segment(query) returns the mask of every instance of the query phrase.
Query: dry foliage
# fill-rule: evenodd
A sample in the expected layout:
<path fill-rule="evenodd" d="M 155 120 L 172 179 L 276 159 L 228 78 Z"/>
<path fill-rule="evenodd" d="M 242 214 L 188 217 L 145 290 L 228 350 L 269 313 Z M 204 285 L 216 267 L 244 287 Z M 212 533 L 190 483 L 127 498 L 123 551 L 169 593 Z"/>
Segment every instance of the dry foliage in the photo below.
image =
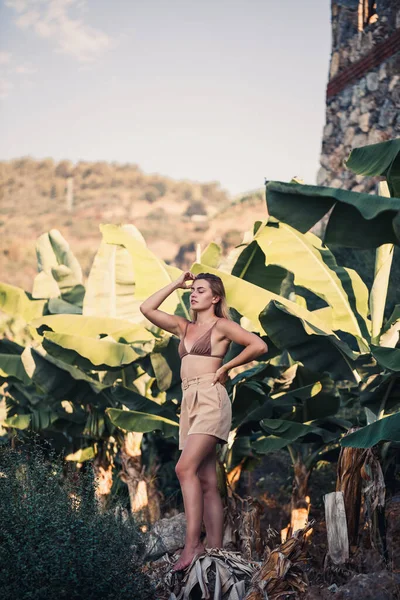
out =
<path fill-rule="evenodd" d="M 190 566 L 183 573 L 174 573 L 170 570 L 178 558 L 177 554 L 171 557 L 166 554 L 162 559 L 147 566 L 145 571 L 156 587 L 156 596 L 158 600 L 191 600 L 198 591 L 203 599 L 224 600 L 277 600 L 306 591 L 307 580 L 302 568 L 306 552 L 306 533 L 314 524 L 310 523 L 302 530 L 297 531 L 294 536 L 273 550 L 267 548 L 263 562 L 249 561 L 241 553 L 222 549 L 208 549 L 200 556 L 193 560 Z M 275 537 L 277 532 L 270 530 L 269 537 Z"/>

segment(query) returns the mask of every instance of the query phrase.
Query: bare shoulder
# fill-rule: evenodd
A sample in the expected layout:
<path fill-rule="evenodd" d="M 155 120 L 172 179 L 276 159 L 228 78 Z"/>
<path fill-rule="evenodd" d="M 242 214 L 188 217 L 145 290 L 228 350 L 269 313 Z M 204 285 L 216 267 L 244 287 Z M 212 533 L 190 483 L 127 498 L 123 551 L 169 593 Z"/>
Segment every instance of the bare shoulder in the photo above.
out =
<path fill-rule="evenodd" d="M 218 320 L 216 324 L 216 328 L 220 333 L 226 335 L 224 336 L 229 337 L 229 333 L 231 333 L 239 330 L 242 329 L 240 325 L 233 321 L 229 319 L 223 317 L 219 317 Z"/>

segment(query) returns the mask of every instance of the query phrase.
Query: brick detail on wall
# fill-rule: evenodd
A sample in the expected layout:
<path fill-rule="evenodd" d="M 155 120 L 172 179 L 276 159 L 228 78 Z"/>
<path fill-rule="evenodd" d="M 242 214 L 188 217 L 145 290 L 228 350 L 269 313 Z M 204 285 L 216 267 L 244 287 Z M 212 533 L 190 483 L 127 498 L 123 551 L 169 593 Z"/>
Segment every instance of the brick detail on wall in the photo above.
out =
<path fill-rule="evenodd" d="M 377 44 L 374 49 L 361 59 L 345 69 L 329 81 L 327 88 L 327 99 L 331 98 L 341 92 L 349 84 L 361 78 L 367 73 L 378 66 L 384 61 L 400 51 L 400 28 L 397 31 L 385 40 Z"/>

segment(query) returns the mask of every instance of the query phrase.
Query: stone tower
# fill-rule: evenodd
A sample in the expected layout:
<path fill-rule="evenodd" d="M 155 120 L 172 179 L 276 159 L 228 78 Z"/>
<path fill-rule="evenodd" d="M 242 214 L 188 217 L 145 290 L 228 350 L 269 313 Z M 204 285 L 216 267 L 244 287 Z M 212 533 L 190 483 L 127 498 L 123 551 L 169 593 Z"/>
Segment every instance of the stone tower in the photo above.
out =
<path fill-rule="evenodd" d="M 375 190 L 376 183 L 373 179 L 357 176 L 344 168 L 343 162 L 348 156 L 352 148 L 400 137 L 400 0 L 331 0 L 332 38 L 332 52 L 327 90 L 326 123 L 323 134 L 322 149 L 317 180 L 318 185 L 370 192 Z"/>

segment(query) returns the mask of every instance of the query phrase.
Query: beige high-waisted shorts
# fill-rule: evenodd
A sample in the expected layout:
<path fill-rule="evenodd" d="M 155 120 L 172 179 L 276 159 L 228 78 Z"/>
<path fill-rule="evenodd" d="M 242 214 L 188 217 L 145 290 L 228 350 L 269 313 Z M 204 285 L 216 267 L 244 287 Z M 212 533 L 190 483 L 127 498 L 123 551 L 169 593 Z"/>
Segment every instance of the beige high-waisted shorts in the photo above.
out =
<path fill-rule="evenodd" d="M 182 385 L 183 395 L 181 409 L 179 431 L 179 449 L 182 450 L 188 435 L 198 433 L 202 433 L 212 435 L 218 438 L 221 443 L 227 442 L 231 426 L 232 414 L 231 402 L 224 386 L 218 382 L 211 386 L 215 373 L 207 373 L 202 375 L 194 377 L 182 379 Z"/>

